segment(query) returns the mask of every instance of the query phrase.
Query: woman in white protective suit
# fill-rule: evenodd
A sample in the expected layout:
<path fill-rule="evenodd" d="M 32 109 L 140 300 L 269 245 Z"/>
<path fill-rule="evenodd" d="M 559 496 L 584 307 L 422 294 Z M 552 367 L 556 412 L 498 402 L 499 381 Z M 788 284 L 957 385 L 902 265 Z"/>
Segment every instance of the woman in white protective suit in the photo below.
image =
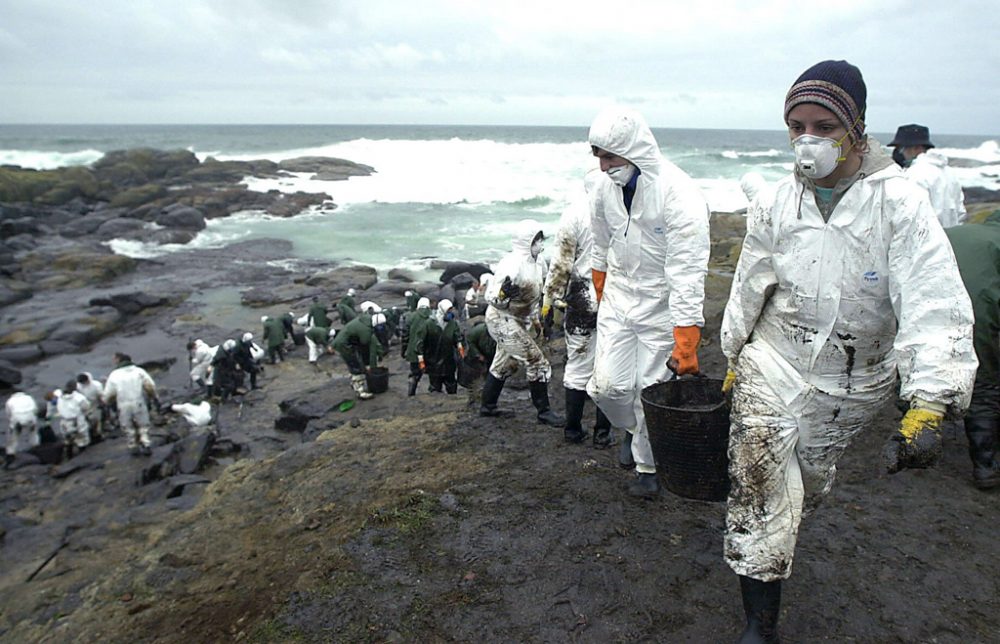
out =
<path fill-rule="evenodd" d="M 589 397 L 585 388 L 592 375 L 596 348 L 597 300 L 591 273 L 591 248 L 593 244 L 589 197 L 582 193 L 562 213 L 555 239 L 556 255 L 549 268 L 542 308 L 542 319 L 548 318 L 552 307 L 562 310 L 566 349 L 566 364 L 563 378 L 566 406 L 566 423 L 563 437 L 567 442 L 582 443 L 587 434 L 582 425 L 583 409 Z M 594 448 L 606 448 L 611 444 L 610 421 L 598 407 L 593 437 Z M 585 177 L 586 192 L 591 190 L 600 173 L 595 167 Z"/>
<path fill-rule="evenodd" d="M 703 316 L 704 284 L 710 248 L 707 204 L 692 178 L 662 156 L 648 125 L 636 111 L 614 106 L 596 116 L 588 138 L 603 173 L 592 190 L 592 275 L 598 301 L 597 344 L 594 372 L 586 390 L 622 435 L 618 461 L 625 468 L 635 467 L 637 477 L 627 488 L 632 496 L 647 497 L 657 494 L 659 487 L 640 397 L 643 388 L 669 379 L 668 358 L 677 374 L 699 373 L 697 355 Z"/>
<path fill-rule="evenodd" d="M 897 370 L 901 383 L 900 395 L 911 406 L 884 452 L 889 471 L 931 465 L 940 453 L 940 423 L 945 412 L 961 413 L 968 404 L 977 364 L 972 345 L 972 310 L 948 242 L 923 190 L 908 182 L 875 140 L 865 136 L 866 88 L 859 69 L 844 61 L 823 61 L 804 72 L 787 93 L 784 114 L 795 155 L 795 172 L 758 196 L 748 211 L 747 232 L 721 329 L 722 348 L 731 365 L 724 388 L 733 390 L 729 449 L 731 488 L 727 510 L 724 559 L 739 576 L 748 625 L 739 642 L 776 642 L 781 580 L 789 577 L 801 517 L 816 506 L 833 485 L 837 461 L 851 441 L 895 395 Z"/>
<path fill-rule="evenodd" d="M 540 423 L 562 428 L 565 420 L 549 408 L 548 383 L 551 377 L 551 366 L 532 336 L 538 337 L 540 333 L 539 309 L 545 273 L 544 261 L 539 257 L 543 249 L 544 236 L 539 224 L 533 220 L 521 220 L 512 239 L 512 251 L 502 258 L 498 264 L 486 295 L 488 306 L 485 317 L 489 333 L 497 341 L 497 349 L 483 388 L 480 416 L 499 416 L 497 405 L 506 378 L 513 373 L 513 363 L 521 364 L 526 370 L 532 402 L 537 410 L 537 418 Z"/>

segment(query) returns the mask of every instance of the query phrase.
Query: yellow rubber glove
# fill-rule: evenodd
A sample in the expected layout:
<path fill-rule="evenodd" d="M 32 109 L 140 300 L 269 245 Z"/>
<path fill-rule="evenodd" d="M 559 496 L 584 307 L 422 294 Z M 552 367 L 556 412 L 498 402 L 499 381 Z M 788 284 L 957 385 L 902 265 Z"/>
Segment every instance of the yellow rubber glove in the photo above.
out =
<path fill-rule="evenodd" d="M 685 326 L 683 327 L 674 327 L 674 348 L 668 365 L 677 375 L 696 374 L 700 373 L 698 361 L 697 352 L 701 336 L 699 326 Z"/>
<path fill-rule="evenodd" d="M 944 412 L 940 405 L 915 400 L 909 411 L 904 415 L 896 431 L 883 448 L 883 456 L 887 472 L 891 474 L 904 469 L 925 468 L 935 465 L 940 459 L 942 454 L 941 437 L 941 428 Z"/>
<path fill-rule="evenodd" d="M 596 269 L 592 269 L 592 280 L 595 288 L 597 303 L 599 304 L 602 298 L 606 280 L 606 271 L 600 271 Z"/>
<path fill-rule="evenodd" d="M 543 319 L 547 318 L 552 307 L 553 303 L 551 298 L 546 294 L 543 298 L 543 302 L 541 308 L 541 316 Z"/>
<path fill-rule="evenodd" d="M 730 392 L 735 382 L 736 378 L 735 372 L 731 369 L 727 369 L 727 372 L 724 379 L 722 386 L 722 391 L 724 394 Z"/>

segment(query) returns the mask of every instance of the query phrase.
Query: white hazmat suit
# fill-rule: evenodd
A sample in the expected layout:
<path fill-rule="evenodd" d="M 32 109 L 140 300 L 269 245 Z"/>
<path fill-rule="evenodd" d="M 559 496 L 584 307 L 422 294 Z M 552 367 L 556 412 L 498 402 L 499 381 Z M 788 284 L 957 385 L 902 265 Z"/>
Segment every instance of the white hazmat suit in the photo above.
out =
<path fill-rule="evenodd" d="M 948 228 L 964 223 L 968 217 L 964 204 L 964 195 L 961 185 L 949 168 L 948 158 L 932 149 L 915 157 L 905 171 L 906 178 L 928 191 L 931 205 L 942 227 Z"/>
<path fill-rule="evenodd" d="M 591 249 L 593 245 L 589 199 L 582 195 L 561 214 L 555 239 L 555 257 L 550 265 L 545 290 L 547 299 L 553 302 L 560 300 L 565 303 L 564 324 L 567 361 L 563 378 L 564 387 L 577 390 L 585 390 L 593 372 L 597 312 L 598 308 L 591 270 Z M 592 181 L 597 178 L 594 171 Z"/>
<path fill-rule="evenodd" d="M 151 444 L 149 437 L 150 418 L 147 397 L 155 399 L 156 394 L 154 381 L 144 369 L 132 364 L 126 364 L 115 369 L 109 374 L 104 390 L 103 399 L 106 404 L 117 401 L 120 426 L 126 437 L 129 449 L 135 448 L 137 441 L 144 448 L 149 448 Z"/>
<path fill-rule="evenodd" d="M 767 199 L 757 199 L 748 214 L 747 233 L 725 311 L 721 334 L 722 349 L 735 373 L 729 451 L 732 488 L 728 503 L 725 557 L 735 573 L 767 582 L 789 577 L 801 515 L 816 506 L 833 485 L 837 461 L 855 435 L 871 421 L 885 401 L 894 398 L 897 368 L 904 400 L 919 398 L 960 412 L 968 405 L 977 364 L 972 345 L 972 311 L 949 244 L 922 190 L 908 182 L 872 139 L 855 183 L 847 189 L 825 223 L 812 192 L 796 174 L 780 181 Z"/>
<path fill-rule="evenodd" d="M 530 334 L 530 330 L 538 316 L 545 273 L 544 261 L 531 255 L 532 243 L 541 232 L 541 226 L 534 220 L 522 220 L 512 238 L 512 251 L 502 258 L 498 264 L 486 293 L 486 299 L 489 304 L 485 317 L 490 334 L 497 342 L 497 349 L 490 370 L 494 377 L 503 380 L 513 373 L 512 360 L 525 365 L 528 381 L 548 382 L 551 377 L 551 366 Z M 513 295 L 510 290 L 504 291 L 505 282 L 514 285 Z"/>
<path fill-rule="evenodd" d="M 89 372 L 84 372 L 88 379 L 86 383 L 77 382 L 77 390 L 86 397 L 90 404 L 90 408 L 87 414 L 89 424 L 93 436 L 100 437 L 102 433 L 102 419 L 101 397 L 103 390 L 103 385 L 100 381 L 95 379 Z"/>
<path fill-rule="evenodd" d="M 30 449 L 39 444 L 39 437 L 37 429 L 38 409 L 36 402 L 30 395 L 22 392 L 16 392 L 9 397 L 5 405 L 5 409 L 8 420 L 8 429 L 5 446 L 5 451 L 8 457 L 13 457 L 16 453 Z"/>
<path fill-rule="evenodd" d="M 196 339 L 194 342 L 194 347 L 191 351 L 191 363 L 190 376 L 192 383 L 196 385 L 211 384 L 209 373 L 212 361 L 219 346 L 210 346 L 201 339 Z"/>
<path fill-rule="evenodd" d="M 640 170 L 630 211 L 625 205 L 622 189 L 606 175 L 600 176 L 592 192 L 592 269 L 607 273 L 597 320 L 597 342 L 594 373 L 586 389 L 616 428 L 623 428 L 633 434 L 631 445 L 637 473 L 646 474 L 656 472 L 640 397 L 643 388 L 670 378 L 666 363 L 674 346 L 672 327 L 703 325 L 704 284 L 710 247 L 707 203 L 692 178 L 663 157 L 649 128 L 638 113 L 620 106 L 599 113 L 590 130 L 589 142 L 593 146 L 628 160 Z"/>
<path fill-rule="evenodd" d="M 81 449 L 90 445 L 90 439 L 87 415 L 91 405 L 86 396 L 78 391 L 65 393 L 58 389 L 54 392 L 56 399 L 57 410 L 59 415 L 62 434 L 67 442 L 71 442 L 76 447 Z"/>

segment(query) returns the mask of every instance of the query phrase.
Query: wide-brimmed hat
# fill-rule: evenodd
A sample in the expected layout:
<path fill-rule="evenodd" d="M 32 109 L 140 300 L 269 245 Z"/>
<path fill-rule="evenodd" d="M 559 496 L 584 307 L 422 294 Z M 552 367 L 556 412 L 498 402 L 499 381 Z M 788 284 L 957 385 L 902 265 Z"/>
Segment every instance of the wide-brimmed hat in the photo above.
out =
<path fill-rule="evenodd" d="M 914 124 L 909 124 L 898 127 L 895 136 L 888 146 L 897 146 L 901 147 L 922 146 L 929 148 L 935 147 L 929 138 L 929 129 L 925 126 Z"/>

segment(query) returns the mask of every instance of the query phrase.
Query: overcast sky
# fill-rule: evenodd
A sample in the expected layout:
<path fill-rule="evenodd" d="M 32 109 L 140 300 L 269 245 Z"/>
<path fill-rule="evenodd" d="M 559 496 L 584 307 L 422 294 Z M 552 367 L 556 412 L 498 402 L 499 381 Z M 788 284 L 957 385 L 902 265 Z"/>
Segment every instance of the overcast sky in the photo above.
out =
<path fill-rule="evenodd" d="M 0 0 L 0 123 L 365 123 L 588 125 L 597 110 L 612 101 L 632 105 L 656 127 L 781 129 L 783 95 L 799 73 L 821 59 L 844 58 L 860 67 L 868 85 L 868 130 L 891 133 L 901 123 L 920 122 L 943 134 L 1000 134 L 1000 2 L 990 0 L 664 1 L 356 0 Z"/>

